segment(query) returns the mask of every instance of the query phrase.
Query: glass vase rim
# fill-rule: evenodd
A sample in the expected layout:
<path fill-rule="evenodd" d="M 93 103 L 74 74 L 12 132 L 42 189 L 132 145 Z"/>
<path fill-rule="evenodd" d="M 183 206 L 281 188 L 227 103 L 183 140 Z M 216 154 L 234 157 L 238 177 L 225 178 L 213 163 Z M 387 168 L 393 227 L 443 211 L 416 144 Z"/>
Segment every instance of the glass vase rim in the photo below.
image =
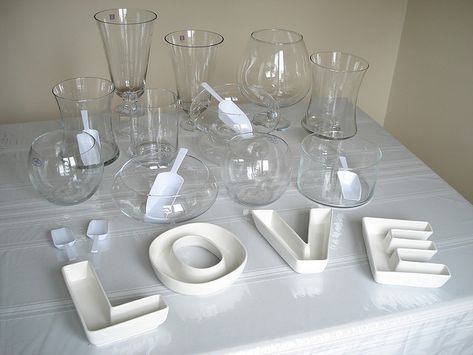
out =
<path fill-rule="evenodd" d="M 164 88 L 144 88 L 143 93 L 138 100 L 145 100 L 146 98 L 146 92 L 158 92 L 162 93 L 169 94 L 173 102 L 160 105 L 146 104 L 140 105 L 143 107 L 147 109 L 154 109 L 162 107 L 171 107 L 175 105 L 177 106 L 179 100 L 176 93 L 174 91 Z"/>
<path fill-rule="evenodd" d="M 326 137 L 322 137 L 314 133 L 312 133 L 303 138 L 300 144 L 300 149 L 311 161 L 314 160 L 312 156 L 305 148 L 305 143 L 311 138 L 315 138 L 321 141 L 326 144 L 334 143 L 336 142 L 341 143 L 346 142 L 352 140 L 357 140 L 361 142 L 370 147 L 375 154 L 376 158 L 371 164 L 367 164 L 362 166 L 358 166 L 357 169 L 364 169 L 369 168 L 375 166 L 382 160 L 383 154 L 382 150 L 378 145 L 367 139 L 357 136 L 353 136 L 349 138 L 343 139 L 333 139 Z M 348 168 L 348 172 L 349 171 L 354 169 Z"/>
<path fill-rule="evenodd" d="M 256 41 L 267 44 L 276 45 L 291 45 L 296 44 L 300 42 L 303 42 L 303 35 L 297 31 L 278 28 L 264 28 L 266 29 L 262 29 L 251 32 L 250 37 Z M 264 32 L 285 32 L 294 34 L 298 36 L 299 37 L 297 40 L 293 41 L 281 41 L 277 42 L 265 40 L 258 38 L 255 37 L 255 35 Z"/>
<path fill-rule="evenodd" d="M 369 68 L 369 62 L 365 59 L 357 55 L 347 52 L 336 50 L 329 50 L 325 51 L 319 51 L 312 53 L 309 57 L 311 63 L 321 68 L 334 72 L 348 73 L 361 72 L 366 72 Z M 330 66 L 323 65 L 313 60 L 317 55 L 324 54 L 334 54 L 334 53 L 348 57 L 351 57 L 356 59 L 363 63 L 363 67 L 359 69 L 355 70 L 344 70 L 336 69 Z"/>
<path fill-rule="evenodd" d="M 63 80 L 54 85 L 52 89 L 52 94 L 57 98 L 73 102 L 77 102 L 90 101 L 100 100 L 108 96 L 112 95 L 115 91 L 115 87 L 114 83 L 107 79 L 99 77 L 74 77 L 67 79 Z M 99 81 L 105 82 L 105 83 L 109 84 L 109 90 L 102 95 L 95 97 L 76 99 L 64 96 L 56 92 L 56 88 L 63 83 L 75 81 L 81 79 L 88 79 L 86 80 L 93 79 Z"/>
<path fill-rule="evenodd" d="M 157 13 L 151 10 L 146 9 L 134 8 L 119 7 L 117 8 L 112 8 L 101 10 L 97 12 L 94 14 L 94 18 L 97 22 L 110 25 L 128 26 L 129 25 L 139 25 L 155 21 L 158 17 Z M 128 23 L 120 23 L 108 21 L 103 20 L 98 18 L 97 15 L 108 11 L 112 11 L 121 10 L 121 9 L 125 9 L 129 10 L 145 12 L 151 14 L 151 18 L 145 21 L 140 21 Z"/>
<path fill-rule="evenodd" d="M 165 42 L 173 46 L 179 47 L 190 48 L 204 48 L 213 47 L 218 45 L 224 42 L 224 37 L 220 34 L 216 32 L 207 30 L 189 28 L 189 29 L 178 30 L 176 31 L 170 32 L 164 36 L 164 38 Z M 180 33 L 186 32 L 187 31 L 191 31 L 203 33 L 209 33 L 213 35 L 216 35 L 218 39 L 219 40 L 214 43 L 201 45 L 185 45 L 171 42 L 168 38 L 169 36 L 174 35 Z"/>
<path fill-rule="evenodd" d="M 56 129 L 54 130 L 45 132 L 36 137 L 31 144 L 31 145 L 30 149 L 38 153 L 38 149 L 34 148 L 36 147 L 39 140 L 47 136 L 53 136 L 57 134 L 68 135 L 72 137 L 75 135 L 84 133 L 91 138 L 93 143 L 90 148 L 85 151 L 80 151 L 79 154 L 81 156 L 85 155 L 91 151 L 97 144 L 97 142 L 93 136 L 89 133 L 82 130 L 72 130 Z M 100 165 L 104 165 L 102 161 Z"/>
<path fill-rule="evenodd" d="M 228 140 L 228 143 L 227 143 L 229 147 L 233 145 L 233 144 L 237 144 L 238 139 L 247 139 L 247 137 L 253 137 L 257 139 L 260 137 L 266 137 L 271 139 L 275 139 L 280 142 L 282 142 L 286 150 L 286 152 L 290 153 L 290 147 L 288 143 L 282 138 L 273 134 L 269 133 L 257 132 L 249 132 L 245 133 L 242 133 L 236 134 Z"/>

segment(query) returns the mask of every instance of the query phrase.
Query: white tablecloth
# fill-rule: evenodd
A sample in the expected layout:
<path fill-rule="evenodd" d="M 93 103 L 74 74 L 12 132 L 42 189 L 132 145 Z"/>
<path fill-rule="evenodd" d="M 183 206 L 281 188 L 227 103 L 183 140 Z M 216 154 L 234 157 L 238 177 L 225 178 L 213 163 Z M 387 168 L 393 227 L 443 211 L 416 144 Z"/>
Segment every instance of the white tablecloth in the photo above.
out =
<path fill-rule="evenodd" d="M 374 199 L 360 208 L 334 210 L 329 264 L 322 274 L 300 275 L 292 271 L 257 231 L 250 217 L 243 214 L 244 208 L 229 199 L 219 176 L 219 167 L 209 164 L 219 179 L 219 196 L 212 208 L 194 221 L 215 223 L 235 233 L 248 250 L 248 262 L 243 274 L 234 285 L 216 294 L 197 297 L 176 294 L 162 285 L 153 272 L 147 253 L 152 239 L 171 227 L 137 222 L 122 215 L 112 201 L 110 189 L 114 174 L 126 159 L 125 154 L 105 170 L 104 180 L 96 194 L 88 202 L 68 207 L 56 206 L 42 199 L 29 184 L 26 164 L 29 145 L 35 136 L 56 126 L 54 122 L 0 125 L 0 354 L 135 354 L 154 353 L 165 354 L 245 352 L 258 353 L 397 353 L 415 354 L 438 353 L 471 353 L 473 348 L 473 206 L 372 120 L 360 112 L 358 121 L 359 135 L 379 144 L 384 154 Z M 66 225 L 74 231 L 80 258 L 92 261 L 109 298 L 113 304 L 156 293 L 161 294 L 170 308 L 168 320 L 155 331 L 121 343 L 100 348 L 89 345 L 59 270 L 67 263 L 64 252 L 53 248 L 49 230 Z M 440 250 L 433 260 L 449 267 L 452 277 L 441 289 L 431 289 L 383 285 L 375 283 L 371 274 L 362 235 L 361 219 L 366 216 L 429 221 L 435 231 L 431 238 Z M 295 188 L 295 172 L 293 181 L 281 199 L 270 205 L 298 232 L 303 233 L 308 209 L 317 205 L 300 194 Z M 100 255 L 89 254 L 91 242 L 85 235 L 88 220 L 103 217 L 110 221 L 109 238 L 103 243 Z M 279 135 L 288 141 L 294 156 L 294 170 L 298 164 L 298 144 L 306 133 L 297 123 Z M 181 144 L 193 148 L 196 134 L 182 133 Z M 122 152 L 127 145 L 121 140 Z"/>

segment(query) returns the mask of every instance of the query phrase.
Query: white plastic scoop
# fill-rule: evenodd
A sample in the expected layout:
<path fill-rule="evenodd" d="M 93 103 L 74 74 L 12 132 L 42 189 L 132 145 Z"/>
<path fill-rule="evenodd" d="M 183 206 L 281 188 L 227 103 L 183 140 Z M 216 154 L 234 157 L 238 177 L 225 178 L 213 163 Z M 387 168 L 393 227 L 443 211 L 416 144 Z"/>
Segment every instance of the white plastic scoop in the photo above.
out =
<path fill-rule="evenodd" d="M 81 133 L 77 134 L 77 139 L 79 150 L 82 156 L 83 163 L 87 165 L 94 165 L 100 163 L 100 157 L 97 150 L 92 150 L 93 144 L 92 140 L 88 134 L 89 134 L 93 137 L 100 148 L 99 132 L 94 129 L 90 129 L 87 110 L 81 110 L 81 114 L 83 126 L 84 127 L 83 132 L 89 133 L 87 134 Z"/>
<path fill-rule="evenodd" d="M 69 261 L 77 259 L 77 254 L 73 247 L 74 243 L 76 241 L 72 232 L 69 228 L 65 227 L 51 230 L 51 234 L 53 242 L 56 248 L 65 250 Z"/>
<path fill-rule="evenodd" d="M 81 110 L 81 116 L 84 129 L 82 130 L 87 133 L 88 133 L 93 136 L 100 148 L 100 146 L 101 146 L 99 133 L 97 130 L 93 129 L 91 129 L 89 125 L 88 112 L 87 110 Z"/>
<path fill-rule="evenodd" d="M 106 220 L 91 220 L 89 223 L 87 231 L 87 236 L 93 240 L 93 244 L 91 249 L 91 253 L 96 253 L 100 250 L 98 248 L 99 244 L 99 241 L 105 239 L 108 233 L 108 221 Z"/>
<path fill-rule="evenodd" d="M 186 148 L 180 148 L 170 171 L 158 174 L 151 188 L 146 204 L 146 211 L 145 218 L 162 218 L 166 217 L 166 210 L 167 206 L 172 206 L 176 195 L 182 187 L 184 180 L 177 172 L 185 157 L 188 151 Z"/>
<path fill-rule="evenodd" d="M 337 175 L 341 186 L 343 198 L 347 200 L 355 201 L 359 201 L 361 198 L 361 186 L 359 176 L 355 173 L 351 171 L 348 171 L 348 167 L 347 160 L 345 156 L 339 156 L 340 163 L 342 168 L 338 170 Z"/>
<path fill-rule="evenodd" d="M 207 91 L 219 102 L 218 109 L 219 109 L 218 116 L 226 125 L 239 133 L 252 133 L 252 126 L 250 121 L 246 115 L 233 101 L 229 100 L 224 100 L 208 83 L 204 82 L 200 85 Z"/>

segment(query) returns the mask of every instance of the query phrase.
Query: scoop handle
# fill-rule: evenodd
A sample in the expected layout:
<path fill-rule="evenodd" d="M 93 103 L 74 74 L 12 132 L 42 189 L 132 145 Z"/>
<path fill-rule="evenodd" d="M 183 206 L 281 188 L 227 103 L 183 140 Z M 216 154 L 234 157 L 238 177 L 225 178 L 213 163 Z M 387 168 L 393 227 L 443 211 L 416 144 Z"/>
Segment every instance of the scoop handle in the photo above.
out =
<path fill-rule="evenodd" d="M 220 102 L 224 101 L 224 100 L 210 85 L 206 82 L 202 82 L 201 85 L 205 90 L 209 92 L 212 96 Z"/>
<path fill-rule="evenodd" d="M 64 249 L 65 249 L 67 256 L 69 261 L 73 261 L 73 260 L 77 259 L 77 254 L 74 248 L 74 246 L 67 244 Z"/>
<path fill-rule="evenodd" d="M 99 237 L 99 235 L 94 235 L 93 238 L 93 243 L 91 249 L 91 253 L 97 253 L 98 251 Z"/>
<path fill-rule="evenodd" d="M 347 170 L 348 168 L 347 160 L 345 156 L 339 156 L 340 164 L 341 162 L 342 169 Z"/>
<path fill-rule="evenodd" d="M 185 157 L 188 151 L 188 149 L 186 148 L 180 148 L 174 162 L 172 167 L 170 171 L 172 173 L 177 173 L 177 172 Z"/>
<path fill-rule="evenodd" d="M 90 129 L 88 117 L 88 111 L 85 109 L 81 109 L 80 111 L 83 125 L 85 131 Z"/>

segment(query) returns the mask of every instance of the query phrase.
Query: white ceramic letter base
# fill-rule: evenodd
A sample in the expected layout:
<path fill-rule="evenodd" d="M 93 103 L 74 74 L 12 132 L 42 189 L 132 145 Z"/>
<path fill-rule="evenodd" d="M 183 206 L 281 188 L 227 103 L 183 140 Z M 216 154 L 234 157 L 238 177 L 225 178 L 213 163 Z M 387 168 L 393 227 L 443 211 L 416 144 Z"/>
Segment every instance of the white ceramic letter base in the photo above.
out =
<path fill-rule="evenodd" d="M 89 342 L 98 346 L 105 345 L 144 333 L 156 328 L 166 320 L 168 312 L 168 308 L 160 295 L 154 295 L 116 306 L 111 305 L 99 280 L 93 268 L 87 260 L 62 267 L 63 276 Z"/>
<path fill-rule="evenodd" d="M 315 208 L 310 210 L 310 216 L 308 232 L 308 243 L 305 243 L 301 237 L 273 210 L 252 210 L 252 215 L 255 223 L 258 230 L 293 270 L 299 273 L 319 273 L 324 270 L 328 262 L 328 251 L 331 228 L 332 210 L 329 208 Z"/>
<path fill-rule="evenodd" d="M 431 258 L 438 252 L 433 241 L 427 240 L 432 233 L 432 229 L 429 223 L 425 222 L 364 217 L 363 222 L 363 234 L 372 273 L 376 283 L 434 288 L 441 287 L 451 276 L 447 267 L 442 264 L 430 263 Z"/>
<path fill-rule="evenodd" d="M 149 250 L 149 255 L 154 271 L 163 284 L 175 292 L 190 295 L 201 295 L 215 292 L 228 286 L 234 282 L 242 272 L 246 264 L 247 253 L 245 248 L 234 234 L 219 226 L 207 223 L 192 223 L 179 226 L 167 231 L 158 236 L 151 244 Z M 216 264 L 209 266 L 192 266 L 184 259 L 179 257 L 179 252 L 188 247 L 195 247 L 203 249 L 213 255 L 213 259 L 217 259 Z"/>

